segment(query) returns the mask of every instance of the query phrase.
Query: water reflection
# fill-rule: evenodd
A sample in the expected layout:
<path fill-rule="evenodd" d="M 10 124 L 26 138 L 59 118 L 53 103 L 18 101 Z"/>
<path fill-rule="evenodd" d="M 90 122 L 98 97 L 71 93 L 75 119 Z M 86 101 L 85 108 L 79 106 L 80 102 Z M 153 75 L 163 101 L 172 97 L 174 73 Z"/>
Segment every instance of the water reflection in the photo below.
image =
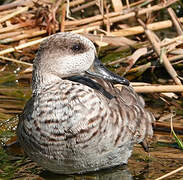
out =
<path fill-rule="evenodd" d="M 113 169 L 104 170 L 96 172 L 86 174 L 82 175 L 57 175 L 47 171 L 42 172 L 40 175 L 40 176 L 46 180 L 133 180 L 133 178 L 127 166 L 119 166 L 121 167 L 111 168 Z"/>

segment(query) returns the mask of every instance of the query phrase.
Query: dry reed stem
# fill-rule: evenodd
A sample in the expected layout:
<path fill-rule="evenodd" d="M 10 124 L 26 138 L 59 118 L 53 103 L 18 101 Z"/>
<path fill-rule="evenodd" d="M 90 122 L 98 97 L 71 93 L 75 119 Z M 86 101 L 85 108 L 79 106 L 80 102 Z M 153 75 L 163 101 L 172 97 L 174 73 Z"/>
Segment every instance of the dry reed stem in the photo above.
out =
<path fill-rule="evenodd" d="M 123 36 L 130 35 L 134 34 L 141 33 L 144 31 L 142 26 L 138 26 L 136 27 L 135 27 L 127 29 L 122 30 L 118 32 L 113 32 L 110 34 L 115 35 L 121 35 L 121 32 Z M 148 28 L 154 30 L 162 28 L 168 27 L 172 25 L 172 22 L 168 20 L 169 21 L 166 21 L 154 23 L 147 25 Z M 15 37 L 15 40 L 21 40 L 24 36 L 22 35 L 18 37 Z M 6 28 L 2 28 L 1 27 L 0 32 L 3 32 L 8 29 Z M 83 28 L 82 30 L 76 30 L 76 32 L 84 32 Z M 7 40 L 7 42 L 12 42 L 14 38 Z M 31 35 L 26 35 L 25 34 L 25 38 L 27 37 L 31 37 Z M 180 21 L 183 22 L 183 18 L 180 18 Z M 44 31 L 41 31 L 40 34 L 44 34 Z M 17 25 L 17 28 L 22 26 Z M 38 33 L 34 33 L 39 35 L 39 31 Z M 10 28 L 11 29 L 14 29 L 12 28 L 11 27 L 10 25 Z M 96 25 L 95 27 L 93 29 L 96 29 Z M 60 27 L 64 27 L 63 25 Z M 33 34 L 32 38 L 34 36 Z M 177 39 L 178 41 L 178 36 Z M 15 26 L 14 24 L 13 26 Z M 93 28 L 89 28 L 91 29 Z M 35 36 L 37 36 L 36 34 Z M 63 29 L 62 30 L 63 32 Z M 46 34 L 46 31 L 45 32 Z M 6 43 L 6 40 L 5 41 Z"/>
<path fill-rule="evenodd" d="M 0 17 L 4 16 L 5 15 L 13 13 L 15 10 L 16 9 L 9 9 L 11 10 L 1 11 L 0 12 Z M 0 8 L 2 6 L 1 4 Z"/>
<path fill-rule="evenodd" d="M 1 59 L 13 62 L 25 65 L 32 66 L 32 64 L 30 63 L 25 62 L 14 59 L 2 56 L 0 56 L 0 60 Z"/>
<path fill-rule="evenodd" d="M 0 41 L 2 43 L 8 43 L 24 39 L 29 38 L 35 37 L 41 35 L 48 33 L 46 32 L 48 31 L 44 30 L 30 29 L 32 30 L 28 30 L 19 32 L 15 32 L 4 34 L 1 36 L 0 35 L 0 40 L 1 38 L 4 39 Z M 87 32 L 93 31 L 100 28 L 98 27 L 100 26 L 93 26 L 91 27 L 85 28 L 81 28 L 77 30 L 73 30 L 72 32 L 77 33 L 89 33 Z M 64 29 L 60 29 L 63 30 L 60 32 L 63 32 Z M 6 37 L 10 37 L 6 39 L 5 39 Z"/>
<path fill-rule="evenodd" d="M 179 35 L 181 36 L 178 36 L 174 38 L 173 38 L 167 42 L 161 42 L 161 47 L 164 47 L 177 42 L 179 41 L 183 42 L 183 35 Z"/>
<path fill-rule="evenodd" d="M 172 8 L 168 8 L 167 10 L 169 14 L 176 29 L 178 34 L 181 35 L 183 35 L 182 26 L 180 22 L 179 21 L 179 20 L 176 15 Z"/>
<path fill-rule="evenodd" d="M 130 8 L 130 5 L 129 0 L 126 0 L 127 8 Z"/>
<path fill-rule="evenodd" d="M 63 0 L 59 0 L 55 2 L 53 7 L 52 10 L 52 17 L 54 22 L 57 22 L 56 17 L 56 13 L 58 9 L 62 3 Z"/>
<path fill-rule="evenodd" d="M 104 0 L 96 0 L 96 5 L 97 5 L 101 15 L 104 16 Z"/>
<path fill-rule="evenodd" d="M 48 32 L 45 30 L 39 30 L 36 28 L 34 29 L 33 29 L 20 32 L 17 32 L 17 35 L 13 37 L 10 37 L 6 39 L 1 40 L 0 42 L 3 43 L 8 43 L 24 39 L 34 37 L 45 34 Z M 21 33 L 23 32 L 23 34 Z"/>
<path fill-rule="evenodd" d="M 65 31 L 65 24 L 66 10 L 66 6 L 64 5 L 63 4 L 62 9 L 61 14 L 62 12 L 61 18 L 60 31 L 63 32 Z"/>
<path fill-rule="evenodd" d="M 87 0 L 75 0 L 71 2 L 70 2 L 69 6 L 72 7 L 76 6 L 85 2 L 87 2 Z"/>
<path fill-rule="evenodd" d="M 171 0 L 173 1 L 169 1 L 166 3 L 161 4 L 152 6 L 150 7 L 141 9 L 137 12 L 133 12 L 123 15 L 111 18 L 110 21 L 112 23 L 124 20 L 129 18 L 134 17 L 137 15 L 135 14 L 141 15 L 145 14 L 151 12 L 149 13 L 160 10 L 167 7 L 168 6 L 173 3 L 177 1 L 178 0 Z M 105 24 L 105 21 L 104 22 Z"/>
<path fill-rule="evenodd" d="M 143 55 L 147 53 L 147 48 L 141 48 L 137 49 L 129 58 L 128 56 L 128 61 L 129 65 L 128 65 L 123 73 L 123 76 L 129 71 L 139 58 Z"/>
<path fill-rule="evenodd" d="M 178 168 L 177 169 L 170 172 L 160 177 L 155 179 L 156 180 L 160 180 L 168 177 L 178 172 L 183 170 L 183 166 L 182 166 Z"/>
<path fill-rule="evenodd" d="M 10 48 L 0 51 L 0 55 L 2 55 L 16 51 L 20 50 L 21 49 L 29 47 L 40 43 L 48 37 L 46 37 L 36 40 L 26 43 L 19 45 L 13 48 L 14 47 Z"/>
<path fill-rule="evenodd" d="M 67 26 L 65 27 L 67 31 L 77 30 L 82 29 L 84 29 L 90 27 L 96 26 L 100 26 L 100 22 L 95 22 L 90 24 L 79 26 Z"/>
<path fill-rule="evenodd" d="M 173 79 L 177 85 L 182 85 L 181 81 L 178 79 L 178 75 L 177 74 L 167 57 L 165 51 L 161 50 L 160 45 L 161 44 L 160 41 L 153 31 L 149 30 L 145 25 L 139 18 L 138 20 L 139 22 L 144 28 L 145 33 L 152 45 L 154 50 L 156 51 L 157 55 L 161 57 L 160 59 L 164 60 L 163 61 L 163 63 L 167 71 Z"/>
<path fill-rule="evenodd" d="M 100 28 L 99 26 L 91 26 L 93 27 L 83 28 L 77 30 L 73 30 L 72 32 L 77 33 L 88 33 L 88 32 L 96 30 Z"/>
<path fill-rule="evenodd" d="M 1 51 L 0 50 L 0 55 L 3 55 L 9 53 L 25 48 L 35 45 L 41 42 L 47 38 L 48 37 L 45 37 L 34 41 L 30 41 L 30 42 L 19 45 L 13 48 L 13 47 L 11 48 L 5 49 Z M 79 29 L 81 30 L 72 31 L 75 33 L 87 33 L 87 32 L 95 30 L 95 29 L 99 28 L 98 26 L 96 27 L 91 27 L 84 29 Z M 41 34 L 45 34 L 46 32 L 46 30 L 41 30 L 43 31 L 33 32 L 33 36 L 34 34 L 35 36 L 41 33 Z M 32 38 L 32 34 L 23 34 L 24 36 L 29 37 L 31 36 Z M 126 43 L 130 42 L 128 43 L 131 43 L 135 41 L 130 41 L 130 40 Z"/>
<path fill-rule="evenodd" d="M 173 56 L 167 59 L 170 61 L 174 61 L 181 60 L 183 59 L 183 55 L 176 55 L 178 56 Z"/>
<path fill-rule="evenodd" d="M 141 72 L 141 73 L 145 71 L 149 68 L 151 67 L 151 62 L 148 62 L 148 63 L 141 65 L 138 66 L 133 68 L 128 71 L 128 74 L 132 73 Z"/>
<path fill-rule="evenodd" d="M 0 33 L 8 32 L 9 31 L 13 31 L 20 28 L 25 27 L 32 25 L 32 22 L 27 22 L 27 21 L 24 23 L 17 24 L 9 26 L 8 26 L 4 28 L 0 28 Z"/>
<path fill-rule="evenodd" d="M 140 82 L 130 82 L 130 83 L 133 87 L 138 86 L 143 86 L 152 85 L 150 83 Z"/>
<path fill-rule="evenodd" d="M 105 42 L 111 44 L 117 45 L 120 46 L 131 46 L 137 43 L 136 41 L 123 37 L 106 36 L 102 35 L 98 35 L 86 34 L 82 34 L 91 40 L 94 41 L 98 41 Z"/>
<path fill-rule="evenodd" d="M 9 9 L 19 6 L 26 5 L 31 2 L 33 1 L 31 0 L 18 0 L 20 1 L 16 1 L 8 4 L 2 5 L 0 7 L 0 11 L 7 10 L 5 9 Z"/>
<path fill-rule="evenodd" d="M 17 37 L 15 36 L 19 35 L 23 33 L 20 29 L 20 31 L 11 32 L 2 34 L 0 36 L 0 40 L 5 39 L 6 38 L 10 38 L 14 36 Z M 2 41 L 0 41 L 0 42 L 1 42 Z"/>
<path fill-rule="evenodd" d="M 134 2 L 129 4 L 129 7 L 126 6 L 128 5 L 122 7 L 125 8 L 125 9 L 131 7 L 139 5 L 140 6 L 144 4 L 144 3 L 147 4 L 155 0 L 147 0 L 149 1 L 145 0 L 140 0 L 136 2 Z"/>
<path fill-rule="evenodd" d="M 159 131 L 163 132 L 162 131 L 164 132 L 171 133 L 171 126 L 169 122 L 164 122 L 165 119 L 171 119 L 173 114 L 174 113 L 170 113 L 166 115 L 162 117 L 161 116 L 159 120 L 153 123 L 154 125 L 153 129 L 155 130 L 153 131 Z M 183 134 L 183 127 L 179 125 L 175 125 L 174 123 L 174 127 L 173 127 L 176 134 Z"/>
<path fill-rule="evenodd" d="M 96 4 L 96 0 L 89 2 L 80 6 L 73 8 L 71 10 L 72 13 L 83 10 L 84 9 L 88 8 L 95 5 Z"/>
<path fill-rule="evenodd" d="M 183 85 L 160 85 L 158 86 L 148 86 L 134 87 L 135 91 L 139 93 L 148 93 L 163 92 L 183 92 Z"/>
<path fill-rule="evenodd" d="M 128 5 L 124 5 L 122 6 L 122 10 L 132 7 L 139 5 L 140 6 L 144 4 L 145 3 L 149 3 L 155 0 L 147 0 L 149 1 L 145 0 L 140 0 L 136 2 L 134 2 L 129 4 L 129 7 Z M 121 13 L 120 11 L 120 13 L 119 16 Z"/>
<path fill-rule="evenodd" d="M 155 0 L 150 0 L 147 2 L 147 0 L 140 0 L 136 2 L 134 2 L 129 4 L 129 6 L 127 5 L 123 5 L 121 10 L 122 10 L 132 7 L 139 5 L 140 6 L 142 4 L 147 3 L 149 3 Z M 120 11 L 120 13 L 119 16 L 121 13 Z"/>
<path fill-rule="evenodd" d="M 92 17 L 79 20 L 71 21 L 66 21 L 66 25 L 71 26 L 78 26 L 83 25 L 89 23 L 95 22 L 101 20 L 99 23 L 99 25 L 102 25 L 103 23 L 102 19 L 107 15 L 104 15 L 104 17 L 102 15 L 98 15 L 93 17 Z M 138 11 L 138 15 L 140 15 L 150 12 L 158 11 L 159 10 L 165 8 L 170 5 L 176 2 L 178 0 L 171 0 L 170 2 L 170 0 L 166 3 L 162 3 L 158 5 L 155 5 L 151 7 L 142 9 Z M 120 15 L 122 12 L 115 13 L 113 12 L 108 14 L 110 18 L 111 16 L 112 18 L 110 20 L 111 24 L 112 23 L 127 19 L 131 17 L 135 17 L 136 13 L 134 12 L 129 13 L 124 15 Z M 106 20 L 104 20 L 104 23 L 106 23 Z M 117 16 L 118 17 L 113 17 L 113 16 Z"/>
<path fill-rule="evenodd" d="M 110 32 L 111 35 L 120 36 L 128 36 L 142 33 L 144 32 L 144 28 L 141 26 L 135 26 L 135 27 L 123 29 L 116 32 Z M 172 22 L 169 20 L 165 21 L 162 21 L 150 24 L 147 25 L 148 29 L 153 30 L 157 30 L 170 27 L 172 26 Z M 0 28 L 0 33 L 11 31 L 19 28 L 28 26 L 32 24 L 31 22 L 25 23 L 23 23 L 9 26 L 9 27 L 4 28 Z M 183 39 L 183 36 L 179 36 L 173 39 L 168 42 L 164 43 L 161 44 L 161 47 L 166 46 L 175 42 Z M 61 32 L 65 31 L 62 28 L 69 30 L 65 27 L 63 22 L 61 20 Z M 88 26 L 83 26 L 85 27 L 81 27 L 78 29 L 83 29 L 87 27 Z M 180 21 L 183 22 L 183 18 L 179 18 Z M 96 29 L 96 24 L 94 28 L 93 26 L 93 29 Z M 63 10 L 62 13 L 64 13 Z M 80 32 L 80 30 L 77 31 Z M 82 30 L 81 30 L 82 32 L 84 31 Z M 99 27 L 98 25 L 97 27 Z M 64 21 L 64 18 L 63 19 Z"/>
<path fill-rule="evenodd" d="M 118 59 L 110 62 L 104 63 L 102 64 L 107 65 L 114 65 L 118 63 L 125 62 L 129 61 L 127 60 L 130 59 L 131 56 L 129 56 L 127 57 L 120 58 Z"/>
<path fill-rule="evenodd" d="M 88 23 L 90 23 L 91 26 L 91 22 L 99 20 L 102 20 L 103 18 L 104 17 L 100 15 L 96 15 L 98 16 L 92 17 L 90 18 L 84 18 L 86 19 L 82 21 L 85 21 L 87 19 Z M 118 16 L 122 14 L 122 12 L 112 12 L 107 16 L 111 17 Z M 132 7 L 140 4 L 147 1 L 143 0 L 140 0 L 142 1 L 135 2 L 130 4 L 130 7 Z M 104 22 L 101 21 L 99 22 L 97 22 L 92 25 L 100 25 Z M 123 6 L 122 9 L 126 9 L 127 7 L 128 6 Z M 154 0 L 149 0 L 149 3 L 152 1 Z M 75 23 L 73 21 L 70 23 Z M 70 5 L 71 7 L 71 3 L 72 3 L 71 1 Z M 66 22 L 69 23 L 69 21 Z M 77 21 L 79 21 L 78 19 Z M 87 25 L 87 22 L 86 23 Z"/>
<path fill-rule="evenodd" d="M 113 32 L 110 34 L 117 36 L 127 36 L 139 34 L 144 33 L 144 29 L 143 26 L 134 26 L 134 27 L 122 29 L 123 30 L 119 30 L 115 32 Z M 167 20 L 165 21 L 161 21 L 150 24 L 147 25 L 147 28 L 154 31 L 154 30 L 158 30 L 168 28 L 172 26 L 173 24 L 171 20 Z M 183 22 L 183 18 L 179 18 L 180 22 Z"/>
<path fill-rule="evenodd" d="M 87 24 L 98 21 L 103 19 L 106 15 L 104 15 L 104 17 L 101 15 L 98 15 L 91 17 L 78 20 L 72 21 L 66 21 L 65 24 L 67 26 L 78 26 L 82 25 Z M 111 13 L 110 12 L 109 16 L 112 16 L 114 13 Z M 104 22 L 102 21 L 97 23 L 101 24 L 100 25 Z M 115 15 L 118 14 L 120 13 L 115 13 L 115 14 Z"/>
<path fill-rule="evenodd" d="M 0 19 L 0 23 L 1 23 L 8 20 L 9 19 L 17 15 L 27 11 L 29 8 L 30 7 L 24 7 L 20 8 L 14 9 L 16 10 L 12 13 L 5 16 L 1 18 Z"/>
<path fill-rule="evenodd" d="M 123 7 L 122 1 L 120 0 L 111 0 L 112 2 L 113 7 L 115 12 L 118 12 L 122 11 Z"/>
<path fill-rule="evenodd" d="M 42 30 L 33 29 L 29 30 L 26 30 L 19 32 L 6 33 L 1 35 L 0 39 L 4 39 L 0 41 L 2 43 L 8 43 L 24 39 L 33 37 L 45 34 L 48 32 L 46 30 Z M 81 28 L 77 30 L 73 30 L 72 32 L 79 33 L 85 33 L 96 30 L 97 29 L 99 29 L 99 26 L 93 26 L 91 27 Z M 61 27 L 61 32 L 62 32 L 65 30 L 64 27 L 63 21 Z M 7 38 L 8 37 L 10 38 Z M 6 38 L 8 39 L 5 39 Z"/>
<path fill-rule="evenodd" d="M 132 84 L 134 89 L 137 93 L 156 93 L 171 92 L 183 92 L 183 85 L 153 85 L 141 86 L 137 86 Z M 124 86 L 123 85 L 117 84 L 114 86 L 120 89 Z"/>
<path fill-rule="evenodd" d="M 110 26 L 111 22 L 110 24 L 109 11 L 109 4 L 108 6 L 105 2 L 104 5 L 104 6 L 106 10 L 106 11 L 107 25 L 106 23 L 107 34 L 110 34 L 110 28 L 111 30 Z"/>
<path fill-rule="evenodd" d="M 177 85 L 182 85 L 182 84 L 179 78 L 178 77 L 177 73 L 176 72 L 168 59 L 165 52 L 162 51 L 161 57 L 163 61 L 163 63 L 167 71 L 173 79 Z"/>

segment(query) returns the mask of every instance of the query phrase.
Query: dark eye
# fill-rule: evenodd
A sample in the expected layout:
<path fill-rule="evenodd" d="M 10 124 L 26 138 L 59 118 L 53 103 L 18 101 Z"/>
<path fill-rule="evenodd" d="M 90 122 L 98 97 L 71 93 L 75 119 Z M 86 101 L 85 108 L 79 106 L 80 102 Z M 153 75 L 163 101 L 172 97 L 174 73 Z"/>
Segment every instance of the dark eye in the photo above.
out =
<path fill-rule="evenodd" d="M 75 44 L 71 47 L 72 51 L 77 52 L 79 52 L 83 50 L 84 49 L 82 44 L 80 43 L 76 43 L 78 44 Z"/>

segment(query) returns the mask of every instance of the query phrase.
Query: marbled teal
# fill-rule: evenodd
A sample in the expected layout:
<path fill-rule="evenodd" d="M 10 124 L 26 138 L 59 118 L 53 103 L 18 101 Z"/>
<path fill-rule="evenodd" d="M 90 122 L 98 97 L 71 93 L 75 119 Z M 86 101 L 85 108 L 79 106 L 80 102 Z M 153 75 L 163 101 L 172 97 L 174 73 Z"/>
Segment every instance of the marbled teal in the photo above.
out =
<path fill-rule="evenodd" d="M 137 95 L 127 80 L 107 70 L 97 58 L 95 46 L 89 39 L 77 34 L 68 32 L 66 33 L 59 33 L 52 35 L 42 42 L 34 61 L 33 70 L 33 84 L 32 86 L 33 92 L 32 96 L 26 105 L 20 119 L 17 130 L 18 139 L 21 145 L 28 156 L 39 165 L 46 169 L 56 173 L 64 174 L 83 173 L 90 171 L 94 171 L 119 165 L 126 164 L 132 152 L 134 144 L 143 142 L 149 136 L 153 136 L 152 125 L 154 119 L 153 115 L 144 108 L 144 102 L 142 98 Z M 123 85 L 121 91 L 113 86 L 116 82 Z"/>

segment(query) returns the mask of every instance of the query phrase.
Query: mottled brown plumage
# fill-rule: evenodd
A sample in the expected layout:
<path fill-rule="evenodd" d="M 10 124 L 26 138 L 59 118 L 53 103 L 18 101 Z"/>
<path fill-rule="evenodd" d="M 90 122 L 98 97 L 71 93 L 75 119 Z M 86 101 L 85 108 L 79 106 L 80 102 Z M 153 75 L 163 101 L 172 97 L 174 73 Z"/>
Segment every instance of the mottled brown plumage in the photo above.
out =
<path fill-rule="evenodd" d="M 20 117 L 17 133 L 20 143 L 30 158 L 46 169 L 58 173 L 66 174 L 81 173 L 107 168 L 126 163 L 131 154 L 134 143 L 140 143 L 147 137 L 152 135 L 152 122 L 155 120 L 152 114 L 144 109 L 144 102 L 142 98 L 135 93 L 132 87 L 127 85 L 127 81 L 120 77 L 110 73 L 100 64 L 103 69 L 99 69 L 98 64 L 93 62 L 100 62 L 95 59 L 96 53 L 94 45 L 87 39 L 82 36 L 71 33 L 59 33 L 49 37 L 47 40 L 42 43 L 34 62 L 33 83 L 33 94 L 24 109 L 24 111 Z M 112 83 L 125 82 L 121 91 L 114 87 Z"/>

